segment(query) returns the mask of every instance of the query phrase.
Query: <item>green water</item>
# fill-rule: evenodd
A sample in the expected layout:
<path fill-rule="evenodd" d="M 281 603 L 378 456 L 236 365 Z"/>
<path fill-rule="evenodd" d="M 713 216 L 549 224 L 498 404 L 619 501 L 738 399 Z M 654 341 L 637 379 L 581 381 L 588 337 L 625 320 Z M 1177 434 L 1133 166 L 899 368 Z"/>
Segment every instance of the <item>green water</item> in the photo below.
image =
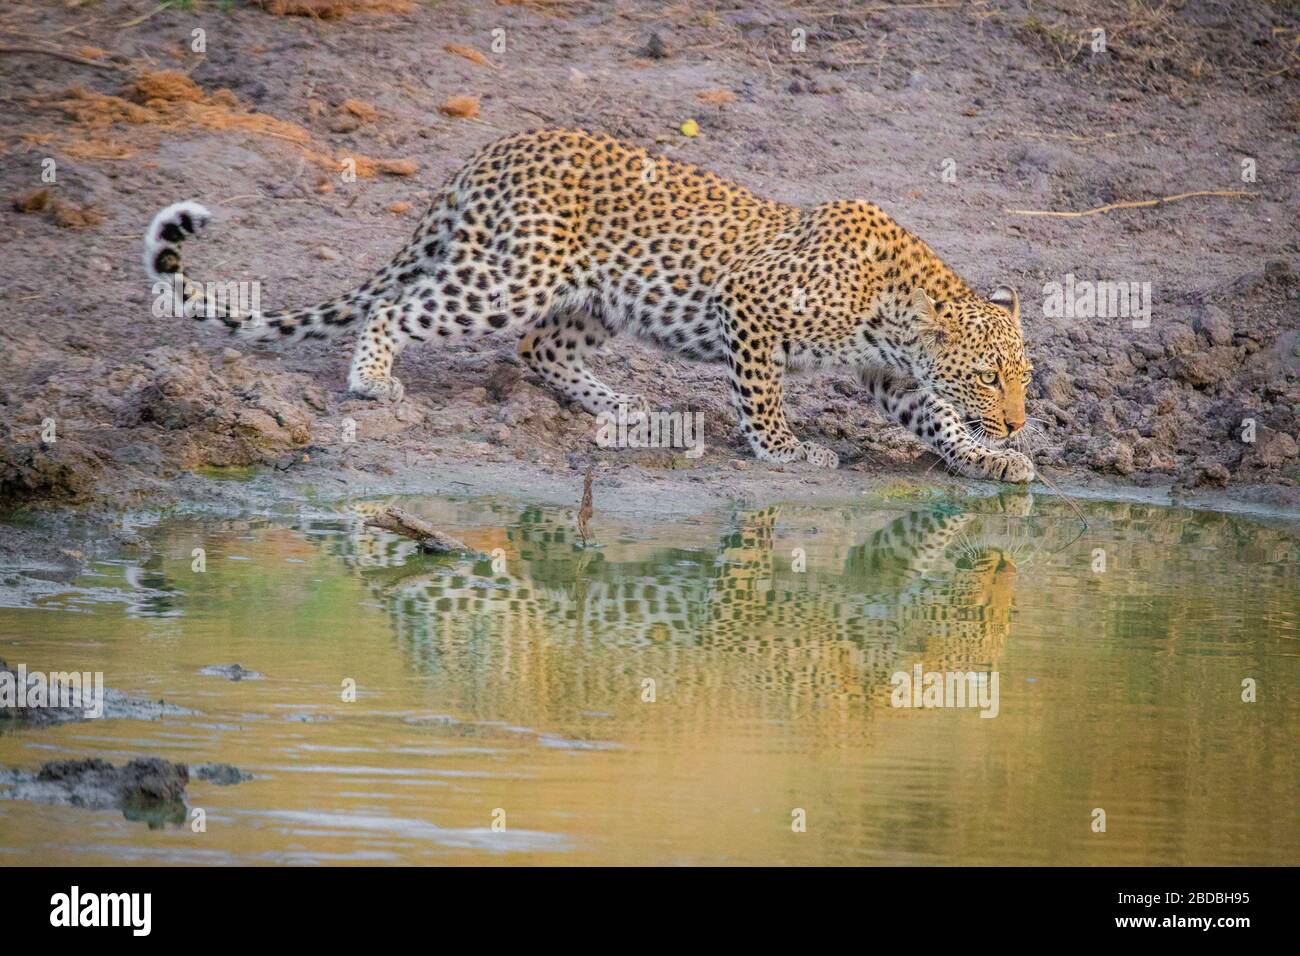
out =
<path fill-rule="evenodd" d="M 1296 864 L 1300 859 L 1296 806 L 1297 639 L 1300 635 L 1300 524 L 1131 504 L 1083 504 L 1089 528 L 1061 501 L 1013 496 L 961 503 L 890 500 L 857 506 L 740 508 L 647 523 L 595 515 L 593 547 L 576 544 L 573 510 L 482 499 L 403 502 L 484 553 L 482 560 L 417 555 L 408 542 L 364 527 L 365 507 L 345 506 L 273 519 L 169 521 L 143 531 L 148 545 L 128 558 L 94 564 L 75 582 L 10 594 L 0 613 L 0 658 L 41 671 L 103 671 L 106 686 L 184 708 L 157 720 L 111 719 L 0 733 L 0 764 L 31 769 L 58 757 L 154 755 L 189 764 L 231 762 L 256 778 L 229 788 L 194 780 L 187 801 L 207 815 L 205 833 L 181 825 L 152 830 L 117 813 L 0 799 L 0 863 L 287 863 Z M 924 673 L 997 675 L 996 707 L 895 707 L 894 679 Z M 201 670 L 236 662 L 264 678 L 234 682 Z"/>

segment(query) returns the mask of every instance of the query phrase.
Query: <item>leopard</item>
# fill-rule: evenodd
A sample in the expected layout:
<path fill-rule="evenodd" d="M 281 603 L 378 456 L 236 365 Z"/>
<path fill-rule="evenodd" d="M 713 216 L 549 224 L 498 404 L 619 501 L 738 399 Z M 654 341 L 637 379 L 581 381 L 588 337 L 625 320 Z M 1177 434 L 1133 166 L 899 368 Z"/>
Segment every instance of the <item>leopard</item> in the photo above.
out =
<path fill-rule="evenodd" d="M 1005 284 L 984 297 L 877 204 L 854 198 L 801 207 L 765 198 L 718 174 L 598 132 L 559 128 L 512 133 L 484 146 L 436 192 L 407 245 L 364 282 L 339 296 L 308 307 L 250 312 L 211 300 L 182 267 L 181 245 L 212 220 L 208 209 L 193 199 L 176 203 L 156 214 L 145 235 L 144 264 L 156 292 L 178 316 L 217 322 L 248 341 L 300 342 L 360 330 L 347 381 L 350 393 L 376 401 L 401 402 L 406 388 L 392 372 L 395 359 L 411 344 L 475 339 L 501 330 L 519 333 L 518 357 L 548 386 L 591 414 L 650 411 L 645 397 L 617 391 L 594 375 L 588 362 L 620 332 L 693 360 L 724 364 L 741 437 L 759 460 L 837 468 L 840 456 L 828 447 L 797 437 L 787 419 L 782 391 L 785 374 L 824 368 L 848 369 L 888 420 L 910 431 L 959 475 L 1010 483 L 1034 481 L 1034 462 L 1013 445 L 1024 427 L 1032 366 L 1026 353 L 1017 292 Z"/>

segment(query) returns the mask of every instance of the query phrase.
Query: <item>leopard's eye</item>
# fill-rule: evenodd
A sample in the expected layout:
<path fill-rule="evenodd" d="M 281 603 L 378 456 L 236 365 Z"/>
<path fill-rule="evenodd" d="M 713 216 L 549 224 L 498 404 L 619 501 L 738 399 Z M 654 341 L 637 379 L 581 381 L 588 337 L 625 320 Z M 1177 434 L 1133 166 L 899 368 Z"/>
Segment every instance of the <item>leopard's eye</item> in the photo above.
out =
<path fill-rule="evenodd" d="M 990 386 L 996 385 L 998 377 L 995 371 L 988 370 L 978 373 L 979 380 L 984 384 Z"/>

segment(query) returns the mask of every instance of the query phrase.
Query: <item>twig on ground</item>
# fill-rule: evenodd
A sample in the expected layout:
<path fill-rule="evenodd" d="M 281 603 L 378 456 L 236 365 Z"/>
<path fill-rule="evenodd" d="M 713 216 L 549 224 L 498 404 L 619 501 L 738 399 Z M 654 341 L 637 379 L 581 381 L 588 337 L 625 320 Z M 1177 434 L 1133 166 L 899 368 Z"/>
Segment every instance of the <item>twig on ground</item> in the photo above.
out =
<path fill-rule="evenodd" d="M 555 124 L 559 122 L 556 118 L 539 110 L 518 104 L 511 104 L 517 109 L 537 117 L 548 124 Z"/>
<path fill-rule="evenodd" d="M 130 68 L 115 63 L 98 61 L 60 50 L 34 46 L 14 46 L 2 45 L 0 49 L 0 54 L 30 54 L 51 56 L 75 63 L 101 69 L 123 72 L 131 72 Z"/>
<path fill-rule="evenodd" d="M 130 20 L 124 22 L 118 25 L 118 29 L 126 29 L 140 24 L 166 9 L 170 6 L 170 0 L 160 4 L 144 14 Z"/>
<path fill-rule="evenodd" d="M 1185 193 L 1145 200 L 1113 203 L 1081 211 L 1065 211 L 1010 209 L 1003 210 L 1010 214 L 1045 217 L 1078 218 L 1099 214 L 1120 209 L 1153 207 L 1195 197 L 1212 196 L 1234 198 L 1257 198 L 1261 193 L 1245 191 L 1193 191 Z"/>

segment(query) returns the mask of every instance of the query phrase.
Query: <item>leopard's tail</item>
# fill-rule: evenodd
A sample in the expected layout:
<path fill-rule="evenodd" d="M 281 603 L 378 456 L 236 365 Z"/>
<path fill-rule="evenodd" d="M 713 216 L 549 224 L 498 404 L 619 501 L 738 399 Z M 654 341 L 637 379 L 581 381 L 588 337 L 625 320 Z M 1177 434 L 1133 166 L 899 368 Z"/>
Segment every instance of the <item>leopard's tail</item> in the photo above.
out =
<path fill-rule="evenodd" d="M 212 217 L 207 208 L 194 201 L 174 203 L 155 215 L 144 238 L 144 268 L 153 284 L 154 314 L 160 317 L 168 315 L 221 322 L 232 333 L 251 340 L 297 341 L 308 338 L 329 339 L 341 334 L 365 316 L 371 303 L 383 292 L 376 279 L 326 302 L 298 309 L 260 311 L 260 285 L 236 282 L 206 283 L 190 278 L 182 271 L 180 245 L 201 230 Z"/>

